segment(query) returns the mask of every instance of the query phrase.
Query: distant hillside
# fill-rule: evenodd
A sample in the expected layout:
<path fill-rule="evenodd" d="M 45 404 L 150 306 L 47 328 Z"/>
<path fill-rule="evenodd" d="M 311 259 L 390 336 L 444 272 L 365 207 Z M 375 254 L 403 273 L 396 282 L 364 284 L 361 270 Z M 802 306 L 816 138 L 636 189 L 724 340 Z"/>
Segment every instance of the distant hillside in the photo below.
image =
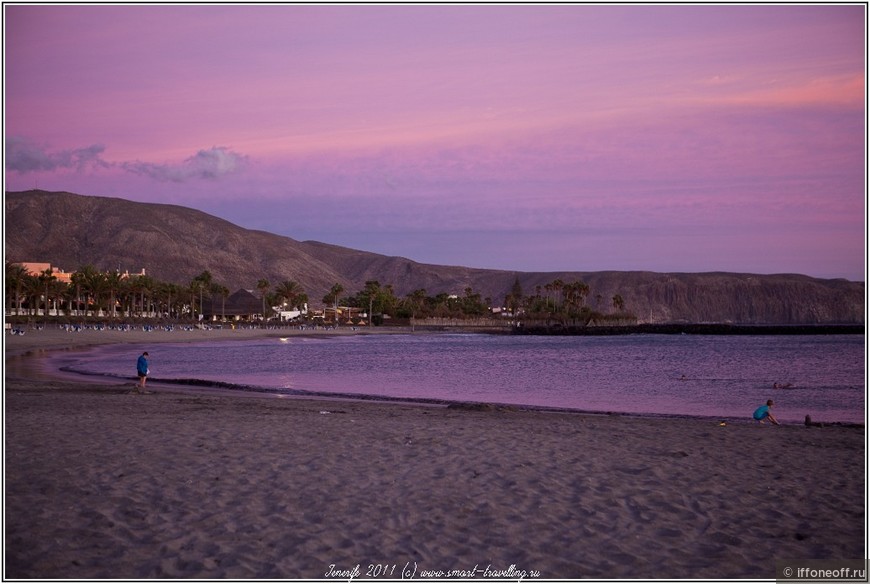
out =
<path fill-rule="evenodd" d="M 142 268 L 159 280 L 184 283 L 208 269 L 216 280 L 231 289 L 252 288 L 263 277 L 275 285 L 285 280 L 297 280 L 316 304 L 334 283 L 340 283 L 350 295 L 363 288 L 368 279 L 391 285 L 399 297 L 421 288 L 431 296 L 443 292 L 461 294 L 468 287 L 499 305 L 517 278 L 527 296 L 558 278 L 565 282 L 581 279 L 591 288 L 587 304 L 606 312 L 615 293 L 623 297 L 626 309 L 637 315 L 642 322 L 719 322 L 789 324 L 828 323 L 864 323 L 864 283 L 841 280 L 824 280 L 798 275 L 763 275 L 720 273 L 697 274 L 637 272 L 517 272 L 422 264 L 405 258 L 385 256 L 312 241 L 303 242 L 265 232 L 249 230 L 196 210 L 173 205 L 137 203 L 121 199 L 39 191 L 5 193 L 5 252 L 7 261 L 43 261 L 70 271 L 90 263 L 100 269 L 118 269 L 138 272 Z"/>

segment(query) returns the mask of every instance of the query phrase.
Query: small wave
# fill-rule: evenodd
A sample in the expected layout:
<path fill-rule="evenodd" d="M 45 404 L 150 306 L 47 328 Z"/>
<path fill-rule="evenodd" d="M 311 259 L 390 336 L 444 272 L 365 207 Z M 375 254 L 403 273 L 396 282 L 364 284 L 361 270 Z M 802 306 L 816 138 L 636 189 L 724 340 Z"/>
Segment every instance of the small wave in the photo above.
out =
<path fill-rule="evenodd" d="M 281 391 L 268 388 L 259 387 L 251 385 L 233 383 L 214 380 L 191 378 L 161 378 L 149 376 L 148 381 L 154 383 L 162 383 L 176 385 L 182 385 L 234 390 L 243 391 L 256 391 L 277 393 Z M 63 372 L 86 376 L 123 380 L 137 380 L 136 376 L 127 376 L 114 373 L 104 372 L 95 372 L 77 368 L 73 366 L 65 366 L 58 369 Z"/>
<path fill-rule="evenodd" d="M 136 379 L 134 376 L 126 376 L 113 373 L 103 372 L 97 372 L 82 370 L 72 366 L 64 366 L 57 369 L 60 371 L 66 373 L 73 373 L 79 375 L 94 377 L 100 377 L 124 380 Z"/>
<path fill-rule="evenodd" d="M 252 391 L 273 392 L 274 390 L 267 388 L 261 388 L 256 386 L 204 379 L 188 378 L 166 378 L 148 377 L 149 381 L 156 383 L 164 383 L 176 385 L 183 385 L 243 391 Z"/>

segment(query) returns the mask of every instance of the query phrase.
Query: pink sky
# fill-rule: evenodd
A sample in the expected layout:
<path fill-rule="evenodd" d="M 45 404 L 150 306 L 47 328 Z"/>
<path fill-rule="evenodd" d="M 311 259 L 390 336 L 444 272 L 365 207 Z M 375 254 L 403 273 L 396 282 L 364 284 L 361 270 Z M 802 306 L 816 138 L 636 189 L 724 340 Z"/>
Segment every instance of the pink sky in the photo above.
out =
<path fill-rule="evenodd" d="M 314 5 L 213 6 L 5 5 L 5 188 L 59 190 L 194 207 L 247 227 L 433 263 L 529 271 L 604 270 L 787 272 L 865 280 L 865 7 L 861 5 L 601 5 Z"/>

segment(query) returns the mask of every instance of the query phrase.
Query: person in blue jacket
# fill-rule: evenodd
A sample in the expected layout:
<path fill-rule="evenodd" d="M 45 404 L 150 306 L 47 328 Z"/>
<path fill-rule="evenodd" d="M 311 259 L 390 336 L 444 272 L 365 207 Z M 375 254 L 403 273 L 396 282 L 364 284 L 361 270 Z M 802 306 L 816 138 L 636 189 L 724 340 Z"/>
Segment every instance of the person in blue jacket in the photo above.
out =
<path fill-rule="evenodd" d="M 774 404 L 773 400 L 769 399 L 766 403 L 766 405 L 763 405 L 757 408 L 753 414 L 753 418 L 761 424 L 763 424 L 766 419 L 769 419 L 774 425 L 779 425 L 779 423 L 775 418 L 770 411 L 770 409 Z"/>
<path fill-rule="evenodd" d="M 145 352 L 141 355 L 140 355 L 137 361 L 137 374 L 139 378 L 139 383 L 137 386 L 139 391 L 143 391 L 145 387 L 147 376 L 149 372 L 148 363 L 147 359 L 149 355 L 148 352 Z"/>

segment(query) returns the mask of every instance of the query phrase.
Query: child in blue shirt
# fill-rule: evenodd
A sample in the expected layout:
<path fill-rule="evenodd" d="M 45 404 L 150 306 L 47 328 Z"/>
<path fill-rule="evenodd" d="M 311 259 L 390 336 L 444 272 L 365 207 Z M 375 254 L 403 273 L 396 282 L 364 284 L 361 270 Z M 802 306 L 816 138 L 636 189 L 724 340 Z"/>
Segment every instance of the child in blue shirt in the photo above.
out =
<path fill-rule="evenodd" d="M 149 372 L 148 363 L 147 359 L 149 355 L 148 352 L 144 352 L 137 360 L 137 374 L 139 378 L 138 391 L 144 392 L 147 376 Z"/>
<path fill-rule="evenodd" d="M 757 408 L 753 414 L 753 418 L 763 425 L 765 419 L 769 419 L 774 425 L 779 425 L 779 423 L 775 418 L 770 411 L 770 409 L 774 404 L 773 400 L 770 399 L 766 401 L 766 405 L 763 405 Z"/>

